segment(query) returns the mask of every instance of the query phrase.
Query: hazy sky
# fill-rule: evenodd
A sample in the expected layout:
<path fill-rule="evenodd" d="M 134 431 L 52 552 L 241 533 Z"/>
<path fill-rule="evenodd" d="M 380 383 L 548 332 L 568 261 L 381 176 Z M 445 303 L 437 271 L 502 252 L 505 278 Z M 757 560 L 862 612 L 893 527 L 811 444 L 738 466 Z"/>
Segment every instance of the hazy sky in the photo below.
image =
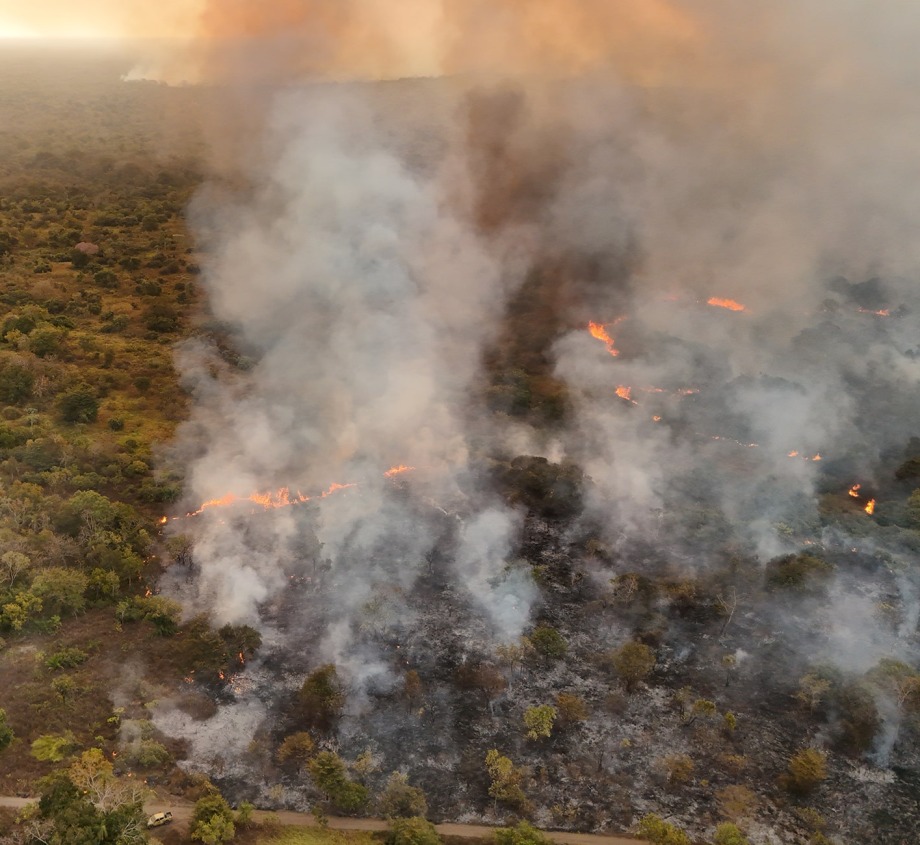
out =
<path fill-rule="evenodd" d="M 153 2 L 146 0 L 82 0 L 78 4 L 68 0 L 0 0 L 0 37 L 114 37 L 126 35 L 157 37 L 167 37 L 187 34 L 192 30 L 201 4 L 195 0 L 160 0 Z"/>

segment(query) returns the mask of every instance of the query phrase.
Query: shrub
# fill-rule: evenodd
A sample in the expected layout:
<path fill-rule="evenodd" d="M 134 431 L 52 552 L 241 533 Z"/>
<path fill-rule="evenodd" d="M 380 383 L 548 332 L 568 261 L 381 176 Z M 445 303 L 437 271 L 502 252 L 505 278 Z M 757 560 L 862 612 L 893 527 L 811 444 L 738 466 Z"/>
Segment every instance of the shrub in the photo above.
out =
<path fill-rule="evenodd" d="M 413 817 L 395 819 L 391 821 L 387 841 L 388 845 L 440 845 L 441 838 L 432 824 L 422 817 Z"/>
<path fill-rule="evenodd" d="M 540 705 L 527 708 L 522 716 L 527 731 L 526 735 L 528 739 L 535 740 L 542 738 L 548 738 L 551 734 L 553 725 L 557 715 L 556 708 L 550 705 Z"/>
<path fill-rule="evenodd" d="M 521 820 L 515 827 L 497 828 L 493 834 L 494 845 L 552 845 L 552 840 L 525 820 Z"/>
<path fill-rule="evenodd" d="M 31 743 L 31 754 L 36 760 L 51 762 L 59 762 L 63 760 L 73 752 L 78 745 L 72 732 L 68 731 L 61 735 L 53 734 L 39 736 Z"/>
<path fill-rule="evenodd" d="M 98 401 L 90 388 L 84 385 L 74 389 L 63 395 L 57 404 L 62 421 L 69 423 L 87 423 L 96 421 L 99 408 Z"/>
<path fill-rule="evenodd" d="M 824 752 L 813 748 L 806 748 L 792 756 L 789 762 L 787 772 L 783 779 L 783 784 L 788 791 L 798 795 L 806 795 L 813 791 L 827 776 L 826 761 L 827 757 Z"/>
<path fill-rule="evenodd" d="M 564 656 L 567 651 L 567 642 L 556 629 L 548 626 L 539 626 L 534 630 L 529 639 L 535 650 L 544 657 L 555 660 Z"/>
<path fill-rule="evenodd" d="M 422 789 L 410 786 L 406 775 L 395 771 L 390 777 L 379 801 L 379 809 L 384 818 L 400 818 L 423 817 L 427 815 L 428 808 L 426 798 Z"/>
<path fill-rule="evenodd" d="M 627 691 L 632 691 L 649 676 L 656 662 L 655 654 L 649 646 L 633 640 L 611 654 L 611 662 L 621 682 Z"/>
<path fill-rule="evenodd" d="M 638 836 L 648 840 L 656 845 L 691 845 L 691 841 L 685 832 L 678 827 L 665 821 L 655 814 L 648 814 L 641 819 L 638 826 Z"/>

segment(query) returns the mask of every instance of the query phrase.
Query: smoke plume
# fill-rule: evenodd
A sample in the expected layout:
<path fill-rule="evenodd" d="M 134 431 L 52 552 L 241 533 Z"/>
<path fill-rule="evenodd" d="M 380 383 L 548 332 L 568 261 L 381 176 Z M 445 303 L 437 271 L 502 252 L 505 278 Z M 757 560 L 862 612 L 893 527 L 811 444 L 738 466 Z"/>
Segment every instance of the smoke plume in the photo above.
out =
<path fill-rule="evenodd" d="M 181 524 L 193 536 L 196 573 L 190 603 L 223 621 L 251 623 L 310 653 L 309 665 L 334 660 L 356 690 L 392 690 L 406 648 L 418 656 L 436 602 L 442 604 L 457 654 L 480 654 L 515 639 L 536 622 L 540 592 L 518 553 L 527 515 L 495 486 L 487 468 L 518 444 L 579 466 L 588 478 L 579 529 L 597 531 L 616 556 L 641 539 L 690 574 L 705 570 L 731 546 L 756 563 L 818 543 L 834 550 L 858 543 L 867 495 L 838 535 L 821 534 L 822 497 L 860 482 L 870 492 L 885 483 L 879 468 L 909 441 L 919 415 L 917 191 L 920 71 L 911 57 L 920 17 L 901 4 L 819 0 L 762 4 L 684 0 L 612 3 L 605 0 L 477 0 L 220 3 L 206 6 L 194 55 L 179 58 L 243 107 L 226 125 L 248 124 L 231 169 L 202 190 L 191 212 L 206 257 L 204 279 L 218 343 L 188 342 L 177 358 L 195 407 L 178 449 L 187 463 L 188 511 L 201 511 Z M 883 652 L 908 657 L 913 646 L 879 629 L 858 650 L 841 618 L 871 626 L 870 603 L 854 579 L 840 578 L 829 601 L 838 623 L 820 645 L 828 658 L 861 672 Z M 906 574 L 896 589 L 915 630 L 917 585 Z M 537 413 L 552 387 L 562 408 L 546 425 Z M 495 360 L 509 363 L 513 387 L 496 383 Z M 902 555 L 897 538 L 881 539 L 884 554 Z M 590 322 L 604 327 L 609 343 L 588 332 Z M 200 506 L 231 494 L 234 506 Z"/>

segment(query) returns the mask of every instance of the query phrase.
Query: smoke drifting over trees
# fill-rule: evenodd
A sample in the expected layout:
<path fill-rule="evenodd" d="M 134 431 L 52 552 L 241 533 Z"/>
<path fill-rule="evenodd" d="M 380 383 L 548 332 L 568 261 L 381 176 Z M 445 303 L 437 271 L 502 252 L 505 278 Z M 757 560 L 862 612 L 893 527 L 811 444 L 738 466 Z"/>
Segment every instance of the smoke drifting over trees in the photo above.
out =
<path fill-rule="evenodd" d="M 908 47 L 920 21 L 912 11 L 862 2 L 726 3 L 493 2 L 355 3 L 216 3 L 205 11 L 195 63 L 204 76 L 237 93 L 254 125 L 218 152 L 233 165 L 202 190 L 191 211 L 208 258 L 203 276 L 215 322 L 230 339 L 233 354 L 196 340 L 178 352 L 195 411 L 175 452 L 187 463 L 188 511 L 225 495 L 284 489 L 286 498 L 312 500 L 252 516 L 250 505 L 208 508 L 180 524 L 194 538 L 193 588 L 184 598 L 224 622 L 254 624 L 289 665 L 288 691 L 313 667 L 334 661 L 351 692 L 339 739 L 387 743 L 372 698 L 396 694 L 406 668 L 418 669 L 437 713 L 453 713 L 444 677 L 464 662 L 486 663 L 541 621 L 572 628 L 574 663 L 638 638 L 669 653 L 664 672 L 681 663 L 681 596 L 669 596 L 672 619 L 633 625 L 644 601 L 650 617 L 664 606 L 637 582 L 622 603 L 622 577 L 723 578 L 722 606 L 774 558 L 820 548 L 832 563 L 819 632 L 804 621 L 807 599 L 760 598 L 746 633 L 789 625 L 802 639 L 785 658 L 791 671 L 817 660 L 864 673 L 885 656 L 916 663 L 917 577 L 895 471 L 920 418 L 917 347 L 917 128 L 920 73 Z M 623 609 L 605 632 L 586 632 L 563 602 L 593 601 L 612 584 L 603 606 Z M 539 479 L 563 466 L 577 513 L 533 507 L 556 490 Z M 254 669 L 257 692 L 236 705 L 259 719 L 281 693 Z M 877 694 L 889 732 L 863 749 L 886 761 L 901 717 Z M 879 621 L 871 581 L 898 607 L 899 624 Z M 576 683 L 576 677 L 559 674 L 520 693 L 525 698 Z M 452 738 L 419 740 L 418 756 L 455 753 Z M 579 681 L 595 699 L 602 694 L 583 667 Z M 545 456 L 550 462 L 511 465 L 519 454 Z M 610 344 L 590 334 L 589 321 L 605 326 Z M 569 574 L 556 580 L 553 543 Z M 843 551 L 860 559 L 863 573 L 842 564 Z M 319 499 L 332 483 L 357 485 Z"/>

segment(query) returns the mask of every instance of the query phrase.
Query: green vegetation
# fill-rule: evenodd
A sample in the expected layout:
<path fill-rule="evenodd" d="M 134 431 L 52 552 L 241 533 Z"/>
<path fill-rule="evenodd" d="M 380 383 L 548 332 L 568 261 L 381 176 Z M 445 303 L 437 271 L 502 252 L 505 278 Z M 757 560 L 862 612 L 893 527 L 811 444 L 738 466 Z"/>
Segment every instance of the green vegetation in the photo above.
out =
<path fill-rule="evenodd" d="M 421 817 L 412 817 L 392 819 L 387 839 L 388 845 L 440 845 L 441 839 L 433 824 Z"/>
<path fill-rule="evenodd" d="M 233 840 L 236 834 L 233 812 L 224 798 L 219 793 L 215 792 L 201 798 L 196 802 L 190 827 L 190 835 L 193 840 L 201 841 L 205 845 L 218 845 Z"/>
<path fill-rule="evenodd" d="M 367 804 L 370 796 L 367 789 L 361 784 L 349 779 L 344 761 L 337 754 L 330 752 L 321 752 L 307 763 L 310 775 L 317 788 L 322 791 L 337 810 L 346 814 L 355 814 Z"/>

